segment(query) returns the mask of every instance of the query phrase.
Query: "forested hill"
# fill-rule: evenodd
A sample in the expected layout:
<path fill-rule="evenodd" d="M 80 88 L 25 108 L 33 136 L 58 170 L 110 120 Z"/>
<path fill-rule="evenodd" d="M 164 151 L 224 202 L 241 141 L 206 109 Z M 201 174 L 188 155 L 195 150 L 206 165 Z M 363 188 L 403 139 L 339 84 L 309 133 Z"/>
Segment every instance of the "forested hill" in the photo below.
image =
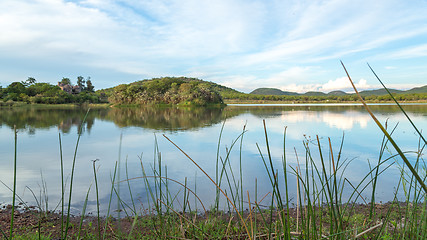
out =
<path fill-rule="evenodd" d="M 117 86 L 112 89 L 108 89 L 109 95 L 109 102 L 115 104 L 159 104 L 194 105 L 202 106 L 212 104 L 223 104 L 223 100 L 218 90 L 226 92 L 233 90 L 218 85 L 195 78 L 177 77 L 165 77 L 161 78 L 155 78 L 148 80 L 139 81 L 129 84 L 122 84 Z"/>

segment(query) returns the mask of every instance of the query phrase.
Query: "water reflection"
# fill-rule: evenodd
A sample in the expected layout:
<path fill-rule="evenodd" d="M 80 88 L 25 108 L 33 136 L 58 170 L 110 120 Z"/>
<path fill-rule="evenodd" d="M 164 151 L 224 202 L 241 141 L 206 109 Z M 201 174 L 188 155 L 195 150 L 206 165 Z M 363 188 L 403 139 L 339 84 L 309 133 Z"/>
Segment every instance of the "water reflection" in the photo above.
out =
<path fill-rule="evenodd" d="M 114 108 L 109 110 L 107 115 L 102 119 L 114 122 L 119 127 L 130 127 L 132 126 L 158 130 L 167 130 L 171 131 L 180 130 L 190 130 L 205 127 L 220 122 L 223 118 L 223 108 L 181 108 L 173 107 L 167 108 L 145 107 L 139 108 Z"/>
<path fill-rule="evenodd" d="M 83 127 L 83 131 L 90 131 L 93 126 L 96 119 L 100 120 L 113 122 L 117 127 L 140 127 L 149 129 L 173 131 L 180 130 L 188 130 L 206 127 L 224 120 L 223 108 L 182 108 L 172 107 L 168 108 L 150 107 L 142 107 L 140 108 L 111 108 L 91 109 L 88 113 L 86 120 Z M 0 126 L 5 125 L 12 129 L 15 125 L 18 130 L 25 131 L 33 135 L 37 129 L 47 129 L 56 126 L 64 133 L 69 133 L 73 126 L 80 128 L 83 119 L 87 112 L 87 109 L 59 109 L 19 108 L 13 109 L 1 109 L 0 122 Z"/>
<path fill-rule="evenodd" d="M 0 126 L 5 125 L 12 129 L 15 127 L 22 132 L 27 132 L 31 135 L 34 135 L 37 129 L 48 129 L 56 126 L 64 133 L 69 133 L 71 128 L 74 126 L 78 126 L 80 128 L 83 118 L 87 112 L 87 109 L 75 108 L 22 108 L 14 108 L 10 109 L 0 109 L 1 113 L 0 118 Z M 93 109 L 89 111 L 85 124 L 84 129 L 90 131 L 94 123 L 95 119 L 106 115 L 107 109 Z"/>
<path fill-rule="evenodd" d="M 90 109 L 83 127 L 84 132 L 90 132 L 96 120 L 109 121 L 120 127 L 140 127 L 148 129 L 172 131 L 183 130 L 192 130 L 217 124 L 226 118 L 232 118 L 244 114 L 250 114 L 265 119 L 278 117 L 287 122 L 295 123 L 307 120 L 314 122 L 324 122 L 333 127 L 344 130 L 352 129 L 355 124 L 359 124 L 361 128 L 365 128 L 370 118 L 366 113 L 363 106 L 319 106 L 312 105 L 308 106 L 229 106 L 225 108 L 180 108 L 174 107 L 166 108 L 152 107 L 130 108 L 106 108 Z M 12 129 L 15 125 L 18 130 L 24 131 L 33 136 L 37 129 L 48 129 L 56 126 L 64 133 L 69 133 L 73 126 L 80 128 L 83 119 L 88 109 L 75 108 L 71 109 L 51 108 L 13 108 L 11 109 L 1 109 L 0 126 L 5 125 Z M 400 114 L 399 109 L 393 105 L 375 105 L 370 107 L 376 114 Z M 408 105 L 404 107 L 407 112 L 415 116 L 427 116 L 427 105 Z"/>

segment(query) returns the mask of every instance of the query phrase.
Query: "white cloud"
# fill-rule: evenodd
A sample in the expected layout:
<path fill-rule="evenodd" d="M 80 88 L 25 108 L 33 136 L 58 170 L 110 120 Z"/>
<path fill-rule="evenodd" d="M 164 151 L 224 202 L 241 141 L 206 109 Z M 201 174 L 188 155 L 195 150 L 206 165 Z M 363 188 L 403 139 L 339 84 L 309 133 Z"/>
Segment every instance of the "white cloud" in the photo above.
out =
<path fill-rule="evenodd" d="M 352 87 L 347 77 L 341 77 L 334 80 L 330 80 L 326 83 L 322 84 L 290 84 L 280 88 L 285 91 L 290 91 L 294 92 L 303 93 L 310 91 L 318 91 L 327 93 L 333 91 L 337 90 L 341 90 L 347 92 L 354 92 Z M 369 85 L 365 79 L 361 79 L 355 83 L 356 88 L 359 90 L 373 89 L 379 85 L 373 86 L 375 85 Z"/>
<path fill-rule="evenodd" d="M 398 50 L 394 52 L 388 54 L 388 57 L 396 59 L 405 59 L 412 58 L 423 57 L 427 56 L 427 44 L 423 44 L 419 45 L 413 46 Z"/>
<path fill-rule="evenodd" d="M 319 115 L 318 113 L 314 112 L 292 111 L 293 112 L 286 112 L 286 114 L 282 114 L 281 118 L 285 121 L 290 123 L 313 122 L 322 122 L 326 123 L 329 127 L 344 130 L 352 130 L 357 123 L 361 128 L 367 128 L 368 122 L 371 121 L 370 115 L 362 114 L 359 112 L 355 112 L 349 111 L 341 113 L 327 112 L 323 113 Z"/>
<path fill-rule="evenodd" d="M 351 1 L 333 0 L 317 2 L 287 1 L 268 2 L 259 0 L 248 1 L 238 0 L 199 1 L 195 0 L 180 1 L 174 0 L 148 1 L 126 0 L 121 1 L 105 0 L 77 0 L 73 1 L 57 0 L 19 1 L 4 0 L 0 4 L 0 52 L 0 70 L 3 76 L 23 74 L 32 75 L 32 71 L 58 72 L 68 68 L 74 71 L 84 68 L 94 72 L 109 71 L 141 77 L 193 74 L 211 79 L 224 78 L 229 85 L 247 89 L 248 81 L 253 85 L 264 84 L 267 88 L 294 84 L 315 84 L 319 81 L 338 78 L 335 74 L 319 79 L 308 70 L 315 72 L 308 64 L 320 66 L 324 69 L 330 66 L 330 62 L 346 57 L 355 61 L 375 58 L 384 61 L 393 58 L 427 57 L 426 45 L 414 46 L 408 39 L 415 43 L 427 35 L 427 16 L 425 2 L 378 1 L 367 4 Z M 9 59 L 14 59 L 22 65 L 19 69 Z M 40 67 L 34 67 L 33 62 L 39 63 Z"/>

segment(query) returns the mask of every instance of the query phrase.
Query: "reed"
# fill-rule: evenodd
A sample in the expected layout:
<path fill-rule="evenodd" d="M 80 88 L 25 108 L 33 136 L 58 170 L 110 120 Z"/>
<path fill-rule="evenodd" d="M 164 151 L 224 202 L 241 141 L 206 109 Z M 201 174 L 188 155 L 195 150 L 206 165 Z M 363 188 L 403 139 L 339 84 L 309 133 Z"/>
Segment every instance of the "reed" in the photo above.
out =
<path fill-rule="evenodd" d="M 15 203 L 16 197 L 17 173 L 17 130 L 15 125 L 14 127 L 14 159 L 13 164 L 14 162 L 13 179 L 12 202 L 11 213 L 10 228 L 10 232 L 9 236 L 11 240 L 13 236 L 13 231 L 15 212 Z"/>
<path fill-rule="evenodd" d="M 99 193 L 98 184 L 96 166 L 96 162 L 100 159 L 94 159 L 96 160 L 92 160 L 93 164 L 93 169 L 95 186 L 96 194 L 96 198 L 97 216 L 97 223 L 98 239 L 101 239 L 101 228 L 100 211 Z"/>
<path fill-rule="evenodd" d="M 85 122 L 90 110 L 89 108 L 80 126 L 78 133 L 77 141 L 75 147 L 74 155 L 72 165 L 70 181 L 70 185 L 68 202 L 67 209 L 66 223 L 65 228 L 64 239 L 67 239 L 67 235 L 69 227 L 70 219 L 70 214 L 72 195 L 73 186 L 74 174 L 75 166 L 77 154 L 80 138 L 82 134 L 84 123 Z"/>

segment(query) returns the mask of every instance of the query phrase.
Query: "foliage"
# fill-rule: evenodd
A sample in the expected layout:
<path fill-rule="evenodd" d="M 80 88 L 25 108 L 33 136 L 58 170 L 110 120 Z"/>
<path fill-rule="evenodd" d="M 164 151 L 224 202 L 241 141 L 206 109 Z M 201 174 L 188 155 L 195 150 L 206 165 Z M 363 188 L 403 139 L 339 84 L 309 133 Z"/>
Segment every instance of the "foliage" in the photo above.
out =
<path fill-rule="evenodd" d="M 71 84 L 71 80 L 68 78 L 64 78 L 66 77 L 62 78 L 61 82 L 59 83 L 66 84 Z"/>
<path fill-rule="evenodd" d="M 162 78 L 154 78 L 150 80 L 145 80 L 136 82 L 129 84 L 122 84 L 115 87 L 109 98 L 110 103 L 117 104 L 138 104 L 142 105 L 151 104 L 172 104 L 204 106 L 210 104 L 222 104 L 223 102 L 220 94 L 213 89 L 209 83 L 194 78 L 174 77 L 166 77 Z"/>
<path fill-rule="evenodd" d="M 358 101 L 358 97 L 353 94 L 337 96 L 338 95 L 325 95 L 321 96 L 313 95 L 309 96 L 305 95 L 292 96 L 286 95 L 264 95 L 244 94 L 240 94 L 226 99 L 232 100 L 243 101 L 278 101 L 298 103 L 311 102 L 328 102 L 332 103 L 337 102 L 353 102 Z M 395 99 L 402 101 L 422 101 L 427 100 L 427 93 L 415 93 L 413 94 L 395 94 Z M 362 96 L 366 101 L 371 102 L 388 102 L 392 100 L 389 95 L 383 95 L 379 96 L 373 95 L 367 96 Z"/>
<path fill-rule="evenodd" d="M 87 87 L 84 87 L 82 91 L 78 94 L 71 94 L 64 92 L 60 87 L 48 83 L 38 82 L 34 78 L 30 77 L 25 81 L 12 83 L 4 89 L 0 87 L 0 102 L 24 102 L 30 104 L 55 104 L 76 103 L 80 104 L 85 103 L 99 103 L 103 102 L 99 94 L 94 93 L 94 87 L 88 76 L 86 81 Z M 72 84 L 69 78 L 63 78 L 60 83 Z"/>

